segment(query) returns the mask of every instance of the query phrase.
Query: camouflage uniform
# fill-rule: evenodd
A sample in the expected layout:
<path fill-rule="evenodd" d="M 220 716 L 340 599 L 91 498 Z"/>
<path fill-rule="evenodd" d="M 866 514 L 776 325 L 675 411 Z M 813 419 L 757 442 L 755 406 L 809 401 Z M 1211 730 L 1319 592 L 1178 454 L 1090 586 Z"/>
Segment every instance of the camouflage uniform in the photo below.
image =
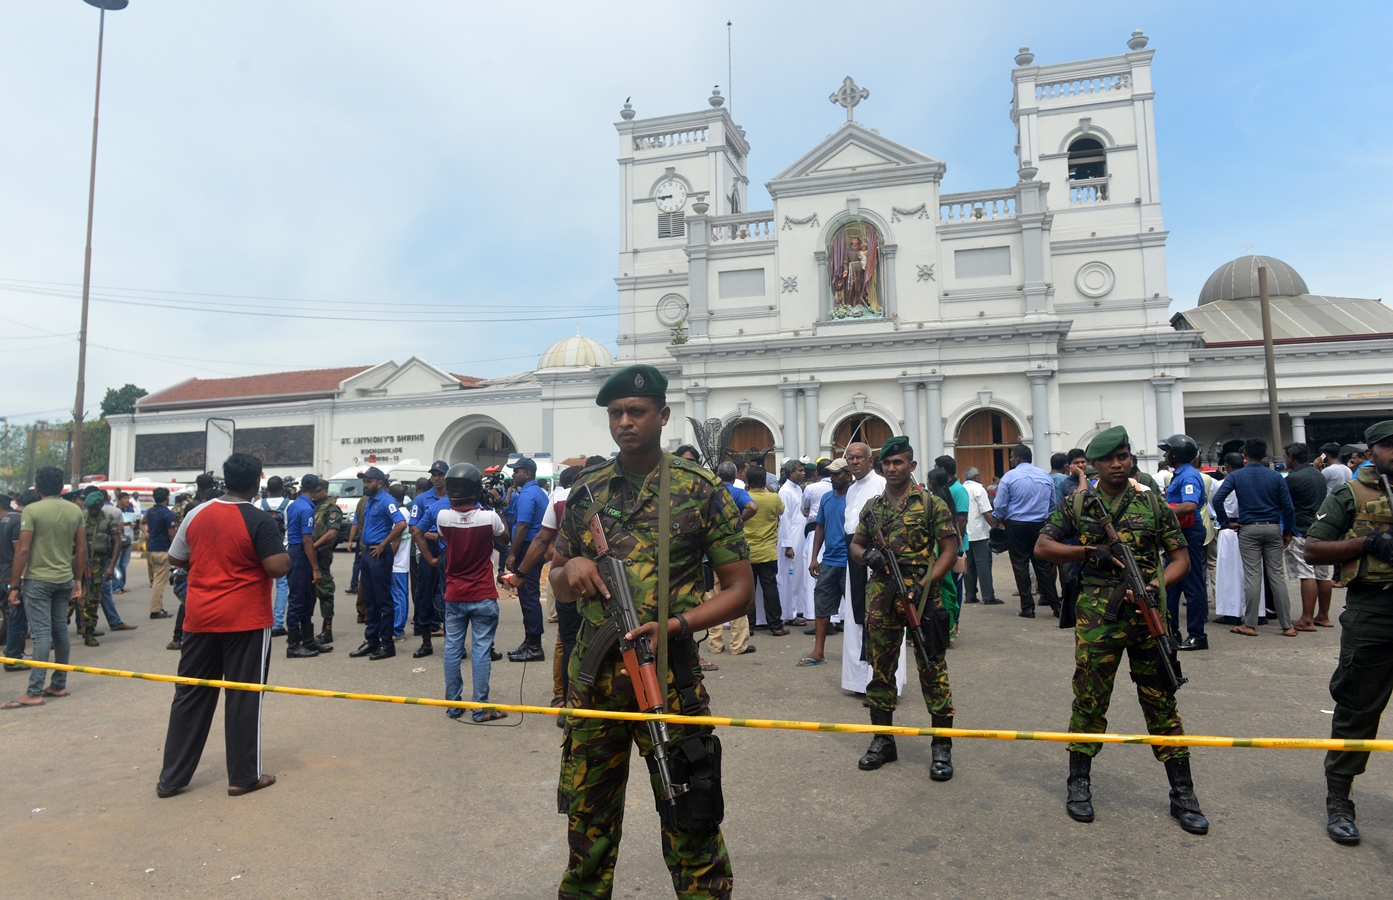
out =
<path fill-rule="evenodd" d="M 84 636 L 92 638 L 97 626 L 102 594 L 103 576 L 106 568 L 116 554 L 120 552 L 122 529 L 120 521 L 100 512 L 94 517 L 84 508 L 84 520 L 88 557 L 88 574 L 83 580 L 83 595 L 80 601 L 80 627 Z"/>
<path fill-rule="evenodd" d="M 874 547 L 877 523 L 899 564 L 907 587 L 916 594 L 910 602 L 919 602 L 920 585 L 939 555 L 938 540 L 957 536 L 947 504 L 939 497 L 913 487 L 897 501 L 886 492 L 868 501 L 861 513 L 856 533 Z M 871 710 L 893 711 L 897 704 L 896 674 L 907 623 L 888 574 L 872 570 L 866 586 L 866 614 L 865 639 L 873 676 L 865 691 Z M 945 658 L 941 655 L 931 660 L 922 659 L 915 650 L 923 697 L 932 716 L 953 717 L 954 711 Z M 939 582 L 931 583 L 922 613 L 926 617 L 942 607 Z"/>
<path fill-rule="evenodd" d="M 1088 563 L 1082 567 L 1076 619 L 1076 667 L 1073 679 L 1074 699 L 1069 731 L 1095 734 L 1106 731 L 1106 715 L 1123 649 L 1128 653 L 1130 670 L 1150 735 L 1179 735 L 1184 733 L 1174 693 L 1162 686 L 1156 645 L 1136 604 L 1125 604 L 1121 615 L 1114 624 L 1103 621 L 1108 601 L 1123 577 L 1122 569 L 1102 570 Z M 1089 490 L 1110 512 L 1125 507 L 1114 519 L 1119 539 L 1131 545 L 1139 567 L 1149 582 L 1163 583 L 1161 553 L 1176 554 L 1188 546 L 1174 513 L 1155 491 L 1142 493 L 1129 484 L 1115 501 L 1096 489 Z M 1108 542 L 1094 504 L 1085 505 L 1082 493 L 1066 499 L 1051 515 L 1041 532 L 1061 543 L 1074 542 L 1086 547 Z M 1185 747 L 1152 747 L 1158 760 L 1185 759 L 1191 754 Z M 1070 751 L 1092 756 L 1100 752 L 1101 743 L 1069 744 Z M 1167 615 L 1164 602 L 1157 608 L 1164 624 Z"/>
<path fill-rule="evenodd" d="M 314 588 L 319 604 L 322 618 L 327 621 L 333 619 L 336 588 L 331 569 L 336 544 L 332 542 L 316 549 L 318 564 L 322 578 Z M 313 518 L 312 542 L 317 541 L 328 531 L 341 530 L 343 526 L 343 516 L 333 497 L 329 496 L 324 499 L 314 511 Z"/>
<path fill-rule="evenodd" d="M 572 488 L 557 538 L 556 553 L 568 558 L 594 558 L 593 540 L 587 529 L 588 519 L 598 511 L 613 554 L 624 561 L 642 622 L 655 621 L 658 540 L 670 540 L 670 613 L 690 611 L 701 603 L 703 553 L 716 568 L 750 557 L 740 520 L 731 503 L 720 504 L 720 482 L 710 473 L 681 458 L 664 453 L 663 462 L 671 467 L 671 536 L 657 535 L 659 472 L 657 468 L 636 485 L 617 459 L 584 472 Z M 641 756 L 648 757 L 652 748 L 644 723 L 588 719 L 568 719 L 558 791 L 558 811 L 568 816 L 570 857 L 559 891 L 560 898 L 610 897 L 619 847 L 632 742 L 637 743 Z M 678 898 L 730 897 L 733 871 L 720 829 L 688 834 L 663 827 L 660 840 Z M 616 674 L 622 664 L 617 654 L 601 667 L 593 690 L 584 692 L 578 681 L 579 668 L 596 630 L 605 620 L 604 598 L 588 597 L 576 602 L 584 622 L 570 659 L 571 702 L 602 710 L 635 710 L 635 701 L 629 676 Z M 699 707 L 683 709 L 669 671 L 668 709 L 684 714 L 708 714 L 708 699 L 698 669 L 694 670 Z M 672 739 L 710 729 L 672 727 Z M 660 782 L 651 776 L 656 797 Z M 688 657 L 696 664 L 695 646 Z"/>

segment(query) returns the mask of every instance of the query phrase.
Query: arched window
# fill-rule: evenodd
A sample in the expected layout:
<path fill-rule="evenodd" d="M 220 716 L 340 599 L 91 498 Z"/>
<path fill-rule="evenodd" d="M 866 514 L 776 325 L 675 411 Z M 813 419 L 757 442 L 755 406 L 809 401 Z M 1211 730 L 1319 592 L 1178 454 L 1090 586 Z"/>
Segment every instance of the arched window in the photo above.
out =
<path fill-rule="evenodd" d="M 894 435 L 891 426 L 877 416 L 870 414 L 855 414 L 842 421 L 836 428 L 833 438 L 833 450 L 835 456 L 841 456 L 851 443 L 866 443 L 871 449 L 873 457 L 882 445 Z"/>
<path fill-rule="evenodd" d="M 763 459 L 759 460 L 767 471 L 774 471 L 777 475 L 777 469 L 773 468 L 775 460 L 772 448 L 776 447 L 776 442 L 769 428 L 760 421 L 753 419 L 742 419 L 737 425 L 731 435 L 729 449 L 743 459 L 749 455 L 747 451 L 763 449 L 767 450 Z"/>
<path fill-rule="evenodd" d="M 1082 136 L 1070 144 L 1068 153 L 1069 181 L 1075 181 L 1102 178 L 1107 177 L 1106 157 L 1103 145 L 1096 139 Z"/>
<path fill-rule="evenodd" d="M 1009 416 L 991 409 L 982 409 L 966 418 L 959 426 L 955 442 L 955 457 L 960 474 L 970 467 L 979 468 L 982 484 L 989 485 L 1000 479 L 1008 469 L 1010 448 L 1020 442 L 1020 430 L 1016 422 Z"/>

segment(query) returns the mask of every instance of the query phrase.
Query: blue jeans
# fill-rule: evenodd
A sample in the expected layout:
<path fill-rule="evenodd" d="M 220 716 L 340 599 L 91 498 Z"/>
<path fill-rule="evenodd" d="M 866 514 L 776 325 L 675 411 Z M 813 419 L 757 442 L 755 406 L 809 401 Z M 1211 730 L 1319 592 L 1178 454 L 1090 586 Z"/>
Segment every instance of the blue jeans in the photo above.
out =
<path fill-rule="evenodd" d="M 68 605 L 75 586 L 72 580 L 58 584 L 25 579 L 23 583 L 24 606 L 33 641 L 32 659 L 46 662 L 52 649 L 55 662 L 66 665 L 69 661 L 70 645 L 67 624 Z M 42 696 L 47 669 L 36 668 L 31 671 L 27 692 L 32 697 Z M 54 670 L 50 684 L 53 690 L 60 691 L 66 688 L 67 672 Z"/>
<path fill-rule="evenodd" d="M 403 633 L 408 613 L 409 603 L 408 603 L 410 572 L 393 572 L 392 593 L 394 615 L 393 622 L 393 636 Z"/>
<path fill-rule="evenodd" d="M 115 578 L 102 581 L 101 605 L 109 626 L 113 628 L 123 623 L 115 607 L 113 597 L 115 586 Z"/>
<path fill-rule="evenodd" d="M 445 602 L 445 617 L 444 671 L 447 700 L 461 700 L 463 684 L 461 665 L 467 628 L 473 623 L 471 653 L 473 686 L 472 701 L 487 702 L 489 698 L 489 681 L 491 669 L 490 653 L 499 619 L 499 606 L 496 600 L 489 599 L 475 602 Z"/>
<path fill-rule="evenodd" d="M 287 606 L 289 581 L 287 576 L 275 579 L 275 595 L 273 603 L 273 615 L 275 628 L 284 629 L 285 623 L 285 615 Z"/>
<path fill-rule="evenodd" d="M 117 558 L 113 580 L 114 584 L 113 590 L 119 591 L 125 588 L 127 573 L 131 556 L 131 545 L 124 545 L 121 550 Z"/>

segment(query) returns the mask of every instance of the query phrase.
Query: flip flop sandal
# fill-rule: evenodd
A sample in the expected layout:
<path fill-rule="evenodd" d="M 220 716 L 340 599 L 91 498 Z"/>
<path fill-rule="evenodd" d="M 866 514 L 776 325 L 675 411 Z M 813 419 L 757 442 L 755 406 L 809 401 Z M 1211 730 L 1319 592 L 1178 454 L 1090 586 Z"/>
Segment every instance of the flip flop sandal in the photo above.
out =
<path fill-rule="evenodd" d="M 57 691 L 51 688 L 45 688 L 42 692 L 43 696 L 51 698 L 62 698 L 67 697 L 71 694 L 68 690 L 64 689 Z"/>
<path fill-rule="evenodd" d="M 475 717 L 471 718 L 472 724 L 483 724 L 505 718 L 509 715 L 506 712 L 495 710 L 486 710 L 481 717 Z"/>
<path fill-rule="evenodd" d="M 1256 632 L 1250 632 L 1242 630 L 1242 626 L 1238 626 L 1230 629 L 1230 632 L 1242 636 L 1256 636 Z"/>
<path fill-rule="evenodd" d="M 708 661 L 702 660 L 700 666 L 703 671 L 718 671 L 720 667 L 716 664 Z"/>
<path fill-rule="evenodd" d="M 824 665 L 828 664 L 826 660 L 816 660 L 809 657 L 805 657 L 795 664 L 799 667 L 807 667 Z"/>
<path fill-rule="evenodd" d="M 17 700 L 5 703 L 0 709 L 9 710 L 27 708 L 34 708 L 44 706 L 45 702 L 41 700 L 39 703 L 24 703 Z"/>
<path fill-rule="evenodd" d="M 1291 637 L 1295 637 L 1299 634 L 1295 628 L 1289 628 L 1281 632 L 1282 636 Z"/>

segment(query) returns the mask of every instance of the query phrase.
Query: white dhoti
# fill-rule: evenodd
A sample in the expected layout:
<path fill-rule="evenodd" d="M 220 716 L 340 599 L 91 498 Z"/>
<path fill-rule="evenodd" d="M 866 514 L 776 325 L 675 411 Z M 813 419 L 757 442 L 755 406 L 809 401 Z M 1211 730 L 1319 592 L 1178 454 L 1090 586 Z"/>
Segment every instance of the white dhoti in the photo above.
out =
<path fill-rule="evenodd" d="M 778 578 L 782 615 L 786 622 L 798 617 L 811 617 L 810 605 L 805 599 L 807 595 L 805 584 L 807 577 L 806 553 L 801 541 L 795 542 L 793 559 L 789 559 L 780 548 Z"/>
<path fill-rule="evenodd" d="M 864 693 L 873 673 L 871 666 L 860 659 L 863 640 L 863 627 L 855 623 L 851 607 L 851 584 L 848 576 L 840 613 L 843 618 L 844 626 L 842 649 L 842 688 L 855 693 Z M 905 642 L 901 648 L 896 676 L 897 693 L 902 695 L 907 673 L 907 661 L 913 652 Z"/>
<path fill-rule="evenodd" d="M 1239 548 L 1238 532 L 1226 528 L 1219 531 L 1216 538 L 1218 542 L 1218 554 L 1215 576 L 1215 611 L 1217 616 L 1243 617 L 1245 601 L 1244 570 Z M 1262 587 L 1264 601 L 1267 595 L 1265 582 Z"/>

